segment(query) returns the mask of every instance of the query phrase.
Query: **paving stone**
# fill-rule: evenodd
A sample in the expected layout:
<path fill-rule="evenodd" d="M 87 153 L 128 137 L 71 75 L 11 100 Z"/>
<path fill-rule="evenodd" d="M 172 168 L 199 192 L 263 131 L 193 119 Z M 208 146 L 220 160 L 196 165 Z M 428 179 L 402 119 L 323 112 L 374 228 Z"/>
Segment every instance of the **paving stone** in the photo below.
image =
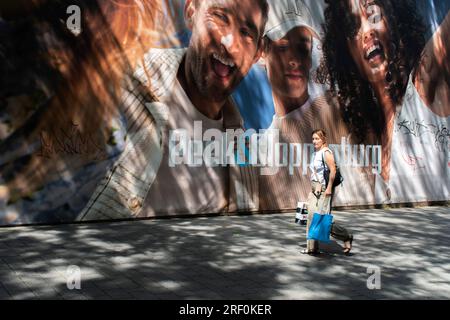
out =
<path fill-rule="evenodd" d="M 141 290 L 132 290 L 128 292 L 133 296 L 134 299 L 141 300 L 155 300 L 157 299 L 157 295 L 144 289 L 139 289 Z"/>
<path fill-rule="evenodd" d="M 111 289 L 109 290 L 105 290 L 106 295 L 113 299 L 122 299 L 120 300 L 129 299 L 133 299 L 134 297 L 132 294 L 124 289 Z"/>
<path fill-rule="evenodd" d="M 3 288 L 0 287 L 0 299 L 10 299 L 11 297 L 11 296 L 7 290 Z"/>

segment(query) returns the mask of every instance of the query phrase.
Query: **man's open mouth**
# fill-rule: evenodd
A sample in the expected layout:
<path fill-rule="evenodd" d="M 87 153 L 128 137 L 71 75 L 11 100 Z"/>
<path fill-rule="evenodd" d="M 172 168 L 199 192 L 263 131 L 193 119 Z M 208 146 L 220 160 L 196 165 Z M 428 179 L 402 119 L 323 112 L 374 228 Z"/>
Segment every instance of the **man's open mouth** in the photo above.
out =
<path fill-rule="evenodd" d="M 229 76 L 233 73 L 236 68 L 235 63 L 230 59 L 226 57 L 220 55 L 216 53 L 214 53 L 211 58 L 211 61 L 213 69 L 215 73 L 218 77 L 225 78 Z"/>
<path fill-rule="evenodd" d="M 384 49 L 382 45 L 379 41 L 374 41 L 373 43 L 365 47 L 365 59 L 370 61 L 377 57 L 383 59 L 385 58 Z"/>

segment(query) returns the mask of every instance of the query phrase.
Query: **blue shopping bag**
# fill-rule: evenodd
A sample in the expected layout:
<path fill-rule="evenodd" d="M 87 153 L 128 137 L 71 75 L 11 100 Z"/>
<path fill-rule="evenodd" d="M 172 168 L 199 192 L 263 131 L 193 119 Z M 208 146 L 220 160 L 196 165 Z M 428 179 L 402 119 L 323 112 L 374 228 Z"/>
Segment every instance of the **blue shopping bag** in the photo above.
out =
<path fill-rule="evenodd" d="M 330 214 L 326 214 L 314 213 L 313 218 L 310 225 L 308 234 L 307 239 L 310 240 L 317 240 L 323 242 L 330 243 L 330 236 L 333 219 L 333 216 Z"/>

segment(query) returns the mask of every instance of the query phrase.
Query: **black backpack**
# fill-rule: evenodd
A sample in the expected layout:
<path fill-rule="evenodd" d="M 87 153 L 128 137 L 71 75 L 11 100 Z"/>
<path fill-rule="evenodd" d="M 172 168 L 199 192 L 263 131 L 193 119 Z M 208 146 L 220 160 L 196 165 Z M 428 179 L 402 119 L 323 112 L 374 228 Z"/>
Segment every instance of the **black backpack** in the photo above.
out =
<path fill-rule="evenodd" d="M 343 182 L 344 179 L 341 174 L 340 171 L 339 167 L 336 165 L 336 173 L 335 178 L 333 184 L 333 188 L 337 187 L 339 185 Z M 328 167 L 324 161 L 324 157 L 322 152 L 322 160 L 324 168 L 324 170 L 323 174 L 327 187 L 328 185 L 330 171 Z"/>

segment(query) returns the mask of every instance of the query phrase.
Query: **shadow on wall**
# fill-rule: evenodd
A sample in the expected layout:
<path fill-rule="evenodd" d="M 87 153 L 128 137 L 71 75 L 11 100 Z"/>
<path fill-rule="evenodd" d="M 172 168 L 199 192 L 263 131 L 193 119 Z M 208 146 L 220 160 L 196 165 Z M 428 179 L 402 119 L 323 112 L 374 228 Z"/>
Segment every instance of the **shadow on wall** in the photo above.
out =
<path fill-rule="evenodd" d="M 135 0 L 119 1 L 106 0 L 88 1 L 57 1 L 37 0 L 8 2 L 0 4 L 0 52 L 2 56 L 0 87 L 0 224 L 69 221 L 73 220 L 79 210 L 83 207 L 96 184 L 123 150 L 127 124 L 121 105 L 121 83 L 125 75 L 131 73 L 145 52 L 160 38 L 166 38 L 165 43 L 176 45 L 178 40 L 172 36 L 174 28 L 169 22 L 177 17 L 164 15 L 165 26 L 157 22 L 162 19 L 161 2 L 147 1 L 143 6 Z"/>

